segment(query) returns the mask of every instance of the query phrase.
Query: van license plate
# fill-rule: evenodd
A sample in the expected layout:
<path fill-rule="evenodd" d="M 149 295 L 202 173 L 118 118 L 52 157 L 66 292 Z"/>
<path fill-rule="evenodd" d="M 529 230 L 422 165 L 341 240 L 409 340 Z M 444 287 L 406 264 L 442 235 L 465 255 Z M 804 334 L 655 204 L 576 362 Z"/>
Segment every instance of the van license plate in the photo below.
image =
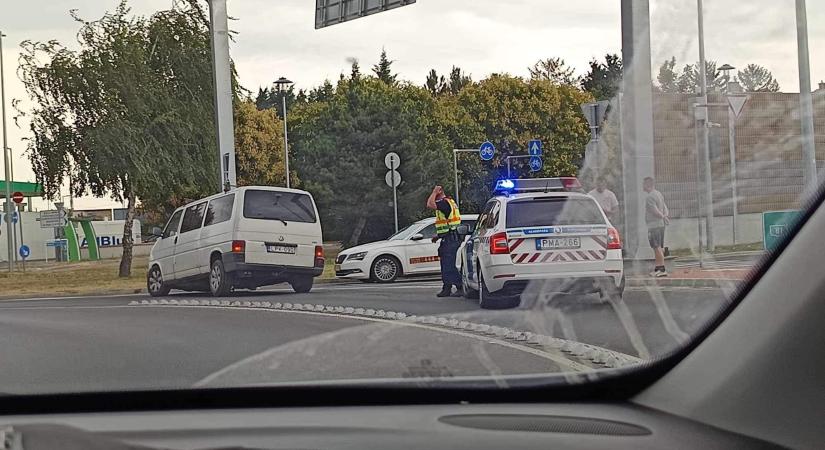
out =
<path fill-rule="evenodd" d="M 567 237 L 563 238 L 546 238 L 536 239 L 536 249 L 539 250 L 568 249 L 577 249 L 581 247 L 581 239 L 578 237 Z"/>
<path fill-rule="evenodd" d="M 267 251 L 271 253 L 294 254 L 296 253 L 296 246 L 275 245 L 269 244 L 267 246 Z"/>

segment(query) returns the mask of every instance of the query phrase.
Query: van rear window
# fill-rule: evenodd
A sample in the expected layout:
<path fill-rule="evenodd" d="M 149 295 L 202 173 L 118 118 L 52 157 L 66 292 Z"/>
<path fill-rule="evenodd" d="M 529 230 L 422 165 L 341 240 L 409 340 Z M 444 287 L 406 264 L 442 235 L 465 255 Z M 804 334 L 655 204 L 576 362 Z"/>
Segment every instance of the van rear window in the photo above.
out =
<path fill-rule="evenodd" d="M 305 194 L 278 191 L 260 190 L 250 190 L 245 193 L 244 200 L 243 214 L 245 218 L 269 220 L 281 220 L 289 222 L 297 222 L 312 223 L 316 222 L 316 215 L 311 197 Z"/>
<path fill-rule="evenodd" d="M 543 198 L 534 198 L 509 202 L 507 207 L 506 228 L 563 225 L 603 225 L 605 221 L 598 206 L 594 200 L 583 198 L 547 197 Z"/>

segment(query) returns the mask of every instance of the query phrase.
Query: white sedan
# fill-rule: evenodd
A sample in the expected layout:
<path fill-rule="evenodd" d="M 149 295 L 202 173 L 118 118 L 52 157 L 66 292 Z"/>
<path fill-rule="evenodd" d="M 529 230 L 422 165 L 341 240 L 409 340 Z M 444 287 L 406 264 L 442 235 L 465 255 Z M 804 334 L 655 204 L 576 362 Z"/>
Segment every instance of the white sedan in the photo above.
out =
<path fill-rule="evenodd" d="M 435 218 L 427 218 L 414 223 L 385 240 L 361 245 L 344 250 L 337 256 L 335 263 L 335 273 L 338 278 L 387 283 L 394 282 L 399 276 L 440 274 L 440 264 L 438 254 L 438 244 L 431 241 L 435 234 Z M 474 228 L 478 215 L 462 215 L 462 225 L 467 225 L 470 230 Z"/>

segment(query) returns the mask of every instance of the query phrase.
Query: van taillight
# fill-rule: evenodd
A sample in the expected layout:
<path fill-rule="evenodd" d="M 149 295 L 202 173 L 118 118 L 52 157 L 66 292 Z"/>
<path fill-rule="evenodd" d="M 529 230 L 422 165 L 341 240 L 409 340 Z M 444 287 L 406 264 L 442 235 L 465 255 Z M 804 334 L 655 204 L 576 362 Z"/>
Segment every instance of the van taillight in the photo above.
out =
<path fill-rule="evenodd" d="M 615 228 L 610 227 L 608 230 L 608 244 L 607 249 L 611 249 L 615 250 L 618 249 L 622 249 L 622 245 L 619 233 Z"/>
<path fill-rule="evenodd" d="M 245 251 L 245 241 L 241 240 L 234 240 L 236 241 L 232 241 L 232 252 L 235 253 L 244 253 Z"/>
<path fill-rule="evenodd" d="M 315 247 L 315 267 L 318 268 L 323 268 L 325 265 L 324 251 L 323 246 L 319 245 Z"/>
<path fill-rule="evenodd" d="M 500 232 L 492 236 L 490 240 L 490 254 L 509 254 L 509 246 L 507 236 L 505 232 Z"/>

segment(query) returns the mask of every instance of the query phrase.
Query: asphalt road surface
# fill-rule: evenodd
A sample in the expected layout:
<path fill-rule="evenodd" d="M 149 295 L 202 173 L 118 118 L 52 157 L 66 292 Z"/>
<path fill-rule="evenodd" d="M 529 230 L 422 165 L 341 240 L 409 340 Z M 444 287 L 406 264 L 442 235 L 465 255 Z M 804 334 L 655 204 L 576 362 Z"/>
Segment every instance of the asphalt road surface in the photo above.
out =
<path fill-rule="evenodd" d="M 532 309 L 480 310 L 476 301 L 459 298 L 435 298 L 438 282 L 416 280 L 387 285 L 365 284 L 318 284 L 310 294 L 294 294 L 288 287 L 239 293 L 216 304 L 202 294 L 174 293 L 161 304 L 153 304 L 147 295 L 132 295 L 77 298 L 6 300 L 0 303 L 0 392 L 18 393 L 170 388 L 369 378 L 458 377 L 513 375 L 580 371 L 589 365 L 557 349 L 545 350 L 489 333 L 466 331 L 459 326 L 439 327 L 432 317 L 459 323 L 486 325 L 558 338 L 558 342 L 579 342 L 620 355 L 645 358 L 660 355 L 683 343 L 727 303 L 729 293 L 719 289 L 658 288 L 654 290 L 627 289 L 622 303 L 602 303 L 594 296 L 551 296 Z M 383 319 L 388 313 L 420 317 L 418 322 Z M 321 305 L 318 311 L 296 310 L 271 305 Z M 381 317 L 367 317 L 369 312 L 381 311 Z M 354 310 L 368 312 L 360 316 L 346 313 Z"/>

